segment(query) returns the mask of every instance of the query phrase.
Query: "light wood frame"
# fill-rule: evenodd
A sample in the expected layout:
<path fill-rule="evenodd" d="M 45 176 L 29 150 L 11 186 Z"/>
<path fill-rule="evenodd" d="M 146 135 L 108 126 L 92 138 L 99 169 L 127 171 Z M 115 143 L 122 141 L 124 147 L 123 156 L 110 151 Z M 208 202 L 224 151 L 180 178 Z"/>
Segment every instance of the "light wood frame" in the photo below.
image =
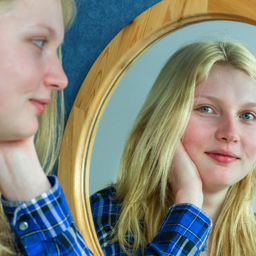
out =
<path fill-rule="evenodd" d="M 104 50 L 93 65 L 82 85 L 72 108 L 66 127 L 62 144 L 59 162 L 58 176 L 68 200 L 71 211 L 76 223 L 82 234 L 87 244 L 95 255 L 103 255 L 102 251 L 97 238 L 91 214 L 91 210 L 89 200 L 89 172 L 92 149 L 97 129 L 103 113 L 108 102 L 123 76 L 138 58 L 153 45 L 167 35 L 185 26 L 203 21 L 218 20 L 230 20 L 243 22 L 256 25 L 256 0 L 163 0 L 140 15 L 117 35 Z"/>

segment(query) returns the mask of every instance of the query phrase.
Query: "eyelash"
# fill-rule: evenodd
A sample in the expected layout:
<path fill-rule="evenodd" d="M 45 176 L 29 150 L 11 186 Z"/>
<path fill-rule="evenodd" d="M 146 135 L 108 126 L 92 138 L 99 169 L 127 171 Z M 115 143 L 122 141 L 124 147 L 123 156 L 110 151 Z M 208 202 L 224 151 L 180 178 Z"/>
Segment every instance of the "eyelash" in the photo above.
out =
<path fill-rule="evenodd" d="M 247 119 L 243 118 L 246 120 L 255 120 L 256 119 L 256 115 L 250 112 L 245 112 L 240 115 L 241 116 L 245 114 L 247 114 L 248 116 L 248 114 L 252 116 L 254 118 L 250 119 Z"/>
<path fill-rule="evenodd" d="M 212 112 L 210 114 L 214 113 L 214 111 L 211 107 L 207 106 L 202 106 L 200 107 L 199 107 L 195 110 L 201 111 L 199 112 L 208 114 L 208 112 L 205 112 L 201 110 L 204 108 L 212 109 L 211 110 Z"/>
<path fill-rule="evenodd" d="M 45 39 L 33 39 L 32 41 L 38 48 L 43 49 L 45 45 L 47 42 L 47 40 Z M 36 42 L 42 42 L 43 44 L 44 45 L 40 45 Z"/>
<path fill-rule="evenodd" d="M 245 120 L 249 120 L 251 121 L 256 119 L 256 114 L 249 112 L 246 112 L 242 113 L 239 117 L 243 118 Z M 211 107 L 207 106 L 201 106 L 196 109 L 197 110 L 202 113 L 210 114 L 214 113 L 214 111 Z M 250 115 L 254 118 L 250 119 L 247 119 L 242 117 L 242 115 L 246 115 L 244 114 Z M 204 112 L 202 109 L 204 108 L 211 109 L 212 112 L 208 113 L 210 112 Z"/>

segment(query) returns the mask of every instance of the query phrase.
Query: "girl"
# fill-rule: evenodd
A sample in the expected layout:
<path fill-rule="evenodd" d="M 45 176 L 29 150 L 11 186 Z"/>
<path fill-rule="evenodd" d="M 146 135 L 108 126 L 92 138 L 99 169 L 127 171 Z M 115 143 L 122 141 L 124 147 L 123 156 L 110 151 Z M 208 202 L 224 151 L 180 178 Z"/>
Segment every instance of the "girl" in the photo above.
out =
<path fill-rule="evenodd" d="M 90 253 L 72 219 L 65 197 L 56 177 L 46 177 L 44 170 L 48 173 L 53 167 L 58 155 L 63 127 L 63 115 L 62 90 L 66 87 L 68 82 L 60 61 L 57 51 L 63 42 L 64 28 L 68 28 L 74 19 L 76 10 L 74 0 L 0 0 L 0 54 L 1 58 L 0 65 L 0 170 L 0 189 L 2 193 L 2 203 L 4 212 L 8 219 L 9 225 L 6 221 L 6 217 L 1 213 L 0 223 L 1 255 L 85 255 Z M 12 235 L 10 233 L 9 223 L 11 227 Z M 12 242 L 14 237 L 16 244 Z M 35 144 L 34 137 L 36 133 Z"/>
<path fill-rule="evenodd" d="M 2 203 L 4 212 L 8 219 L 9 225 L 2 214 L 0 219 L 1 223 L 1 253 L 8 255 L 19 253 L 23 255 L 92 255 L 87 247 L 71 216 L 65 197 L 56 177 L 52 176 L 46 177 L 44 171 L 48 173 L 53 167 L 57 157 L 63 129 L 63 117 L 62 91 L 67 85 L 67 78 L 62 68 L 57 52 L 63 41 L 64 27 L 70 25 L 74 17 L 75 11 L 75 0 L 0 0 L 0 30 L 1 34 L 0 43 L 0 74 L 1 78 L 0 89 L 0 187 L 2 194 Z M 157 255 L 161 248 L 156 243 L 151 249 L 150 254 Z M 9 224 L 14 235 L 15 245 L 13 243 L 10 234 Z"/>
<path fill-rule="evenodd" d="M 162 248 L 158 255 L 199 255 L 226 256 L 256 255 L 256 224 L 252 206 L 253 193 L 255 184 L 256 140 L 256 58 L 247 50 L 237 43 L 218 41 L 214 42 L 197 42 L 184 47 L 176 52 L 168 61 L 160 73 L 139 114 L 128 137 L 120 165 L 117 183 L 95 194 L 91 198 L 93 216 L 100 243 L 106 255 L 137 255 L 148 254 L 151 247 L 156 244 Z"/>

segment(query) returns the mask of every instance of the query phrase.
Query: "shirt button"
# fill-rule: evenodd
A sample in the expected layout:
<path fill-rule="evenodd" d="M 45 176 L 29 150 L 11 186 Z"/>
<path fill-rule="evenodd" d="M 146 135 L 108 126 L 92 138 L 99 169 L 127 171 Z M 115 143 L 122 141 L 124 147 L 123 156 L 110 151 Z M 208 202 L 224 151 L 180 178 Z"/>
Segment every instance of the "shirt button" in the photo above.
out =
<path fill-rule="evenodd" d="M 22 232 L 23 231 L 27 230 L 28 226 L 28 223 L 26 222 L 22 222 L 19 224 L 19 228 Z"/>

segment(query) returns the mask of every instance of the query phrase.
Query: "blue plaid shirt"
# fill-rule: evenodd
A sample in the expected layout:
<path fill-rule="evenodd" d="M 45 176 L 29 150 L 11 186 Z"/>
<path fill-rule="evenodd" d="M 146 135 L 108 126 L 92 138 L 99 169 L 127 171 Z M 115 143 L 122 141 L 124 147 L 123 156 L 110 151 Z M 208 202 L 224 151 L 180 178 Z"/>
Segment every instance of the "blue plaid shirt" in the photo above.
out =
<path fill-rule="evenodd" d="M 72 217 L 64 194 L 60 185 L 56 177 L 52 176 L 48 178 L 53 187 L 48 191 L 28 202 L 12 202 L 6 201 L 2 198 L 3 209 L 10 223 L 11 227 L 14 232 L 17 246 L 18 255 L 31 255 L 65 256 L 92 255 L 75 224 Z"/>
<path fill-rule="evenodd" d="M 212 227 L 211 219 L 202 210 L 191 204 L 178 204 L 171 207 L 156 236 L 152 242 L 148 244 L 144 252 L 144 255 L 168 255 L 177 256 L 175 255 L 183 256 L 188 255 L 193 256 L 198 255 L 203 251 L 207 250 L 207 240 Z M 118 243 L 111 243 L 111 233 L 119 218 L 121 209 L 120 203 L 115 200 L 116 192 L 113 188 L 106 188 L 92 195 L 90 199 L 91 201 L 92 213 L 98 237 L 103 251 L 105 255 L 126 255 Z M 143 255 L 140 250 L 137 255 Z"/>

